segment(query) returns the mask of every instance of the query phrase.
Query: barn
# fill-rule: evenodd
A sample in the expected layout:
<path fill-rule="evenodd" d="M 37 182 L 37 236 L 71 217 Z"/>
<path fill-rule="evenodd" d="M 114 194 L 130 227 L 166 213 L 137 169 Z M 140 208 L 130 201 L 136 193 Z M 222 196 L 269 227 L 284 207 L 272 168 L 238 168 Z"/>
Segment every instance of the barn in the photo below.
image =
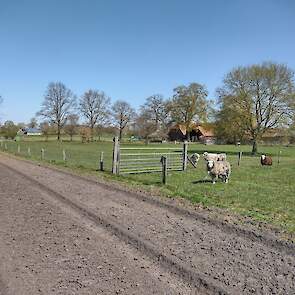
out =
<path fill-rule="evenodd" d="M 168 133 L 168 137 L 170 141 L 182 141 L 187 140 L 193 142 L 200 142 L 206 144 L 212 144 L 216 142 L 216 136 L 215 136 L 213 127 L 204 124 L 192 123 L 188 129 L 184 124 L 176 124 L 169 129 Z"/>

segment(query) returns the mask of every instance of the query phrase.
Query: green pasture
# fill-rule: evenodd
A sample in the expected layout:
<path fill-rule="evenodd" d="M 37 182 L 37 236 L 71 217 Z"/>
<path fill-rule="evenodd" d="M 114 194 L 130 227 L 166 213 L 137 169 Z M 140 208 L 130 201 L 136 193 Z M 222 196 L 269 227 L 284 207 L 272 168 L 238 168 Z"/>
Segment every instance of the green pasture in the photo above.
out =
<path fill-rule="evenodd" d="M 295 233 L 295 147 L 269 146 L 259 146 L 259 152 L 272 156 L 274 163 L 272 167 L 261 167 L 259 155 L 254 157 L 250 155 L 251 146 L 211 145 L 207 146 L 193 143 L 189 144 L 189 153 L 196 152 L 201 154 L 205 151 L 212 152 L 226 152 L 232 167 L 232 174 L 228 184 L 220 183 L 213 185 L 209 181 L 205 167 L 205 161 L 201 158 L 196 169 L 190 166 L 186 172 L 169 172 L 167 186 L 162 185 L 160 173 L 141 174 L 124 176 L 114 176 L 110 174 L 112 158 L 112 140 L 81 144 L 78 140 L 72 142 L 68 141 L 58 142 L 51 140 L 47 142 L 35 139 L 25 140 L 18 142 L 10 141 L 5 142 L 7 146 L 7 151 L 14 154 L 18 154 L 18 144 L 20 148 L 20 156 L 27 157 L 28 146 L 31 150 L 31 159 L 40 161 L 41 149 L 45 148 L 45 161 L 56 164 L 95 173 L 101 177 L 113 178 L 131 185 L 140 186 L 148 190 L 155 189 L 168 196 L 188 198 L 192 203 L 199 203 L 205 206 L 225 208 L 245 216 L 249 216 L 257 220 L 266 222 L 276 225 L 289 232 Z M 105 173 L 96 172 L 99 164 L 100 154 L 103 150 L 104 154 Z M 150 144 L 149 147 L 171 147 L 180 148 L 181 144 L 174 144 Z M 244 153 L 239 168 L 237 164 L 237 155 L 240 150 Z M 144 143 L 127 143 L 133 147 L 145 147 Z M 66 150 L 67 162 L 63 163 L 62 150 Z M 277 163 L 277 154 L 281 150 L 280 164 Z M 4 142 L 1 149 L 4 150 Z"/>

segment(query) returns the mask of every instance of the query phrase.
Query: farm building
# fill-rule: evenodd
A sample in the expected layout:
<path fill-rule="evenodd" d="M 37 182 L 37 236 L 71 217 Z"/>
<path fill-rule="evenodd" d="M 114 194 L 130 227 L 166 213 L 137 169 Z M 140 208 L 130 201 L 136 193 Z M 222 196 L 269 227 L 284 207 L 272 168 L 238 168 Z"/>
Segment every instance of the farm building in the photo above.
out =
<path fill-rule="evenodd" d="M 173 141 L 178 140 L 176 141 L 181 141 L 188 140 L 194 142 L 200 142 L 206 144 L 212 144 L 216 142 L 216 138 L 214 133 L 214 129 L 211 127 L 195 123 L 192 123 L 188 131 L 187 130 L 186 126 L 183 124 L 177 124 L 170 128 L 168 135 L 169 140 Z"/>
<path fill-rule="evenodd" d="M 40 136 L 42 135 L 42 131 L 40 129 L 34 128 L 21 128 L 17 133 L 17 135 L 22 136 L 22 135 L 33 136 Z"/>
<path fill-rule="evenodd" d="M 40 129 L 34 128 L 27 128 L 26 131 L 26 135 L 31 136 L 40 136 L 42 135 L 42 131 Z"/>
<path fill-rule="evenodd" d="M 268 130 L 262 135 L 261 140 L 262 142 L 266 144 L 281 144 L 286 143 L 289 141 L 288 137 L 288 133 L 286 129 L 273 128 Z"/>

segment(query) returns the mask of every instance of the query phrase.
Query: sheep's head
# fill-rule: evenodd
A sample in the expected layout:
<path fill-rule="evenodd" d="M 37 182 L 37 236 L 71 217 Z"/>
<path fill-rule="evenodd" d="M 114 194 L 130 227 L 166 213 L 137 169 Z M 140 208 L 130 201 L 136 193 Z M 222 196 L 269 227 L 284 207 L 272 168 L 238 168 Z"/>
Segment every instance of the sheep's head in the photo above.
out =
<path fill-rule="evenodd" d="M 262 156 L 261 154 L 261 159 L 264 160 L 265 160 L 266 156 L 263 154 Z"/>
<path fill-rule="evenodd" d="M 209 160 L 207 163 L 207 167 L 210 169 L 212 169 L 214 165 L 214 161 L 213 160 Z"/>
<path fill-rule="evenodd" d="M 204 152 L 203 155 L 204 159 L 207 160 L 208 152 Z"/>

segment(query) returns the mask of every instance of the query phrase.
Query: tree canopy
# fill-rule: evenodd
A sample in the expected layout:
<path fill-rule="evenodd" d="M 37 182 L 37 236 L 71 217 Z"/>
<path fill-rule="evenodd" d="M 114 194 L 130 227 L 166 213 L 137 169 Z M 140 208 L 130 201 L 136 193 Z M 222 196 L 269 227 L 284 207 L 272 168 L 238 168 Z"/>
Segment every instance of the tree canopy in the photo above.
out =
<path fill-rule="evenodd" d="M 229 120 L 220 121 L 220 124 L 236 124 L 238 129 L 251 138 L 253 143 L 252 152 L 253 154 L 257 152 L 257 142 L 267 130 L 273 128 L 290 124 L 294 113 L 295 89 L 293 71 L 283 64 L 269 63 L 260 64 L 244 67 L 239 67 L 234 69 L 228 73 L 223 82 L 223 86 L 217 90 L 221 107 L 219 114 L 223 117 L 222 113 L 229 115 Z"/>
<path fill-rule="evenodd" d="M 79 105 L 79 109 L 82 115 L 82 116 L 86 118 L 87 124 L 91 131 L 91 138 L 93 141 L 93 137 L 94 127 L 98 124 L 104 124 L 107 120 L 109 116 L 110 112 L 109 108 L 110 106 L 110 98 L 106 96 L 105 92 L 90 89 L 84 93 L 80 100 Z"/>
<path fill-rule="evenodd" d="M 178 123 L 184 123 L 187 131 L 188 131 L 193 121 L 207 121 L 208 113 L 209 101 L 207 100 L 208 92 L 205 86 L 197 83 L 192 83 L 187 86 L 180 86 L 174 89 L 174 93 L 173 97 L 168 104 L 168 108 L 172 121 Z"/>
<path fill-rule="evenodd" d="M 65 124 L 67 120 L 68 115 L 72 112 L 72 110 L 75 106 L 76 98 L 72 91 L 66 87 L 63 83 L 59 82 L 53 82 L 48 85 L 44 100 L 42 104 L 41 109 L 37 114 L 37 115 L 49 120 L 49 121 L 57 126 L 57 135 L 59 141 L 60 139 L 61 129 Z"/>

